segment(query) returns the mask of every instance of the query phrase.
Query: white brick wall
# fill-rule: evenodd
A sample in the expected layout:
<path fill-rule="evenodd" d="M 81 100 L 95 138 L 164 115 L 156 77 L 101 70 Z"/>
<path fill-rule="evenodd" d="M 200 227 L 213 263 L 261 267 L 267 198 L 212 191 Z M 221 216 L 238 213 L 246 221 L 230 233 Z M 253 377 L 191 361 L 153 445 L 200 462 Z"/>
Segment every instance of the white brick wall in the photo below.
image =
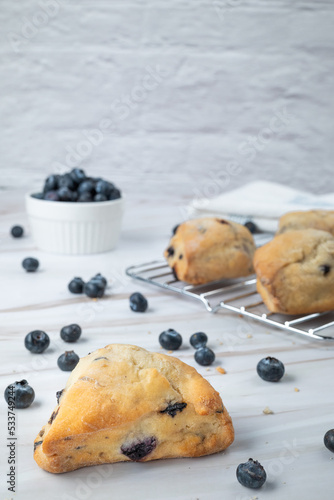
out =
<path fill-rule="evenodd" d="M 334 74 L 334 3 L 330 0 L 213 0 L 201 1 L 171 0 L 167 3 L 160 0 L 83 0 L 74 4 L 68 0 L 2 0 L 0 12 L 1 38 L 1 114 L 0 153 L 2 172 L 1 187 L 38 188 L 47 174 L 75 162 L 68 152 L 79 149 L 80 155 L 76 161 L 93 174 L 104 175 L 117 183 L 126 191 L 142 190 L 146 193 L 162 191 L 189 197 L 205 189 L 207 178 L 218 180 L 212 195 L 258 177 L 304 187 L 319 193 L 333 190 Z M 231 174 L 231 161 L 241 166 L 239 175 Z M 101 131 L 93 133 L 95 145 L 86 140 L 92 129 Z M 274 119 L 277 111 L 283 113 L 283 119 Z"/>

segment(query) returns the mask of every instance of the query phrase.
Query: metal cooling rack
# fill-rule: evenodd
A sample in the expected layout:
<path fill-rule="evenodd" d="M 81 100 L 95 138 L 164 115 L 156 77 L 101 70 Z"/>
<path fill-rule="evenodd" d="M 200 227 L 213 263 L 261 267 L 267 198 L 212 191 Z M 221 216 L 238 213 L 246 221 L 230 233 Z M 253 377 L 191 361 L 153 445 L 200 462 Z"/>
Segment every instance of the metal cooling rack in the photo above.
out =
<path fill-rule="evenodd" d="M 193 286 L 176 279 L 165 260 L 157 260 L 143 264 L 132 266 L 126 269 L 126 274 L 133 278 L 194 299 L 201 301 L 209 312 L 215 313 L 219 310 L 228 310 L 240 315 L 251 318 L 265 324 L 317 340 L 334 340 L 334 311 L 310 314 L 305 316 L 288 316 L 269 312 L 256 289 L 256 278 L 253 276 L 246 279 L 241 279 L 218 281 L 202 285 Z M 332 336 L 321 334 L 325 329 L 327 334 L 332 332 Z"/>

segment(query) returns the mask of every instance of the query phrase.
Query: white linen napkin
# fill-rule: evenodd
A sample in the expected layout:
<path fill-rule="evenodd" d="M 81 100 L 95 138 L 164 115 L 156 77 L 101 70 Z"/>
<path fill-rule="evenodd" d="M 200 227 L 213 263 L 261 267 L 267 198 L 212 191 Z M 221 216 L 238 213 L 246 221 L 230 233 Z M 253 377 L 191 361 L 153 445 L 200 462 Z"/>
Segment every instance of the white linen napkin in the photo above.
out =
<path fill-rule="evenodd" d="M 237 189 L 222 194 L 214 198 L 210 198 L 194 199 L 187 209 L 189 216 L 192 218 L 204 216 L 217 216 L 226 218 L 243 224 L 247 221 L 251 221 L 255 223 L 259 230 L 269 232 L 276 232 L 280 216 L 287 212 L 294 211 L 316 209 L 323 209 L 334 210 L 334 193 L 322 195 L 316 195 L 276 183 L 265 181 L 257 181 L 245 185 Z"/>

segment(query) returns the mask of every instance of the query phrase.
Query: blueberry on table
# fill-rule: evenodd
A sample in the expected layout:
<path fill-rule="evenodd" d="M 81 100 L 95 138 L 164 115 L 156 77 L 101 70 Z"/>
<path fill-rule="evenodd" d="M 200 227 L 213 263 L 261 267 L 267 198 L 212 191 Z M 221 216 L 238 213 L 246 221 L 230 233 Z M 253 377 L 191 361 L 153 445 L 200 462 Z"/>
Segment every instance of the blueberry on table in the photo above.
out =
<path fill-rule="evenodd" d="M 131 295 L 129 299 L 130 305 L 131 310 L 135 312 L 144 312 L 147 310 L 148 306 L 148 302 L 146 298 L 139 292 L 136 292 Z"/>
<path fill-rule="evenodd" d="M 159 337 L 159 342 L 162 347 L 167 350 L 177 350 L 182 344 L 182 336 L 177 332 L 173 329 L 169 329 L 167 330 L 162 332 Z"/>
<path fill-rule="evenodd" d="M 203 366 L 207 366 L 211 365 L 214 361 L 215 359 L 215 355 L 213 351 L 207 347 L 202 347 L 198 349 L 197 349 L 194 356 L 197 363 Z"/>
<path fill-rule="evenodd" d="M 76 277 L 72 279 L 68 285 L 68 288 L 70 292 L 75 294 L 79 294 L 83 293 L 83 290 L 85 283 L 80 277 Z"/>
<path fill-rule="evenodd" d="M 44 196 L 44 200 L 51 201 L 60 201 L 60 197 L 59 196 L 58 191 L 57 191 L 51 190 L 53 191 L 47 191 Z"/>
<path fill-rule="evenodd" d="M 37 330 L 31 332 L 26 335 L 25 340 L 25 346 L 30 352 L 39 354 L 45 351 L 49 345 L 50 341 L 49 336 L 43 331 Z"/>
<path fill-rule="evenodd" d="M 206 346 L 208 339 L 207 335 L 203 332 L 199 332 L 192 334 L 190 338 L 190 344 L 196 349 L 198 349 L 202 347 L 206 347 Z"/>
<path fill-rule="evenodd" d="M 12 406 L 17 409 L 23 409 L 29 407 L 35 399 L 35 393 L 33 389 L 25 379 L 20 381 L 16 381 L 8 386 L 5 390 L 4 395 L 6 401 L 9 406 Z"/>
<path fill-rule="evenodd" d="M 15 238 L 19 238 L 23 236 L 24 230 L 22 226 L 16 225 L 11 228 L 11 235 Z"/>
<path fill-rule="evenodd" d="M 39 265 L 39 261 L 36 259 L 31 257 L 27 257 L 22 261 L 22 265 L 24 269 L 28 272 L 34 272 L 38 269 Z"/>
<path fill-rule="evenodd" d="M 97 281 L 95 282 L 99 282 L 105 289 L 107 285 L 107 279 L 99 273 L 90 279 L 91 282 Z"/>
<path fill-rule="evenodd" d="M 261 359 L 257 365 L 257 373 L 263 380 L 273 382 L 277 382 L 284 376 L 285 368 L 282 362 L 273 357 L 268 357 Z"/>
<path fill-rule="evenodd" d="M 66 342 L 74 342 L 78 340 L 80 338 L 82 331 L 80 326 L 76 324 L 70 324 L 72 325 L 65 326 L 61 329 L 60 334 L 61 338 Z"/>
<path fill-rule="evenodd" d="M 330 429 L 332 430 L 327 431 L 324 437 L 324 443 L 327 449 L 332 452 L 334 453 L 334 429 Z"/>
<path fill-rule="evenodd" d="M 84 288 L 84 292 L 88 297 L 93 298 L 99 298 L 103 297 L 105 289 L 105 285 L 104 287 L 101 281 L 95 280 L 90 280 L 89 282 L 85 283 Z"/>
<path fill-rule="evenodd" d="M 257 226 L 251 221 L 247 221 L 244 225 L 252 234 L 256 233 L 258 230 Z"/>
<path fill-rule="evenodd" d="M 60 355 L 57 361 L 58 367 L 63 371 L 71 371 L 75 368 L 78 363 L 80 359 L 78 355 L 73 351 L 66 351 L 64 354 Z"/>
<path fill-rule="evenodd" d="M 262 465 L 257 461 L 255 461 L 251 458 L 246 462 L 238 465 L 236 472 L 237 480 L 238 478 L 239 483 L 246 487 L 250 488 L 255 489 L 262 487 L 266 480 L 266 473 Z"/>

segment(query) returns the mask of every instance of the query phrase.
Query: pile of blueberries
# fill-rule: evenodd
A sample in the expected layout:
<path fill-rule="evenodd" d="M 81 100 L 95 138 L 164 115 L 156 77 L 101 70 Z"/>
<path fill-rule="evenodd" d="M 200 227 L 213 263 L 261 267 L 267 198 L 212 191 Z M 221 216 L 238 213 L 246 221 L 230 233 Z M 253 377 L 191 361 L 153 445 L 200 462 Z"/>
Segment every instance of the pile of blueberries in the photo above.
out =
<path fill-rule="evenodd" d="M 86 176 L 84 170 L 75 167 L 71 172 L 60 175 L 54 174 L 47 177 L 44 184 L 43 192 L 33 194 L 32 197 L 51 201 L 76 202 L 101 202 L 111 200 L 115 200 L 121 198 L 121 192 L 114 184 L 99 177 L 95 178 Z"/>
<path fill-rule="evenodd" d="M 94 276 L 87 282 L 84 282 L 81 277 L 76 277 L 71 280 L 68 286 L 69 291 L 74 294 L 80 294 L 85 293 L 88 297 L 93 298 L 100 298 L 104 295 L 107 285 L 107 279 L 99 273 Z"/>

